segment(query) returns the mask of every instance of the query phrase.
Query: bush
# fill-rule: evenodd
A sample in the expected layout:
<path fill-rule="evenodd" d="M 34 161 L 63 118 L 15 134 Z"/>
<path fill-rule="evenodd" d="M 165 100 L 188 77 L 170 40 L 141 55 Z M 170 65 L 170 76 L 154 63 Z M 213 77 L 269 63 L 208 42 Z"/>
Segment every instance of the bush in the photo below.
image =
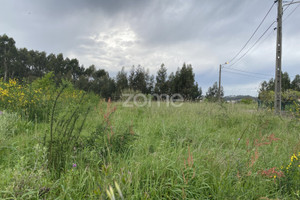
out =
<path fill-rule="evenodd" d="M 241 103 L 246 104 L 250 104 L 254 101 L 250 98 L 245 98 L 241 100 Z"/>
<path fill-rule="evenodd" d="M 48 114 L 51 103 L 53 89 L 52 89 L 52 84 L 50 80 L 52 76 L 49 74 L 43 78 L 39 79 L 31 84 L 20 85 L 17 81 L 18 80 L 10 79 L 8 83 L 4 82 L 1 78 L 0 83 L 0 107 L 13 112 L 16 112 L 27 118 L 31 120 L 38 119 L 40 120 L 48 118 Z M 43 85 L 39 85 L 39 83 L 43 83 Z M 48 86 L 45 85 L 47 82 Z"/>
<path fill-rule="evenodd" d="M 23 84 L 18 83 L 16 79 L 10 79 L 8 83 L 7 83 L 0 79 L 0 108 L 6 109 L 6 110 L 19 113 L 23 117 L 25 117 L 30 120 L 47 121 L 49 118 L 54 99 L 54 97 L 58 90 L 55 86 L 53 73 L 48 73 L 43 77 L 36 80 L 30 84 Z M 61 97 L 60 102 L 69 102 L 80 98 L 84 91 L 74 89 L 73 85 L 69 82 L 63 81 L 63 84 L 67 85 L 64 92 Z"/>

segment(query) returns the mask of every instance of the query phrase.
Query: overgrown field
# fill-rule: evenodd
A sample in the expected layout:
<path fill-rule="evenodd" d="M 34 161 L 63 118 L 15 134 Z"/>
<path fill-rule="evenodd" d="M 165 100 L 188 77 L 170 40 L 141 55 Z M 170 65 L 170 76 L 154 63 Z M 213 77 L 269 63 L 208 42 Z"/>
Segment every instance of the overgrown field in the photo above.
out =
<path fill-rule="evenodd" d="M 9 110 L 2 97 L 2 108 L 7 109 L 0 116 L 0 199 L 300 199 L 300 122 L 298 117 L 280 117 L 267 110 L 257 111 L 256 105 L 199 103 L 185 103 L 180 107 L 173 107 L 163 103 L 152 102 L 151 106 L 139 107 L 123 107 L 121 103 L 98 101 L 96 97 L 88 94 L 81 96 L 81 92 L 65 87 L 53 91 L 48 97 L 43 97 L 46 111 L 38 110 L 38 117 L 21 109 Z"/>

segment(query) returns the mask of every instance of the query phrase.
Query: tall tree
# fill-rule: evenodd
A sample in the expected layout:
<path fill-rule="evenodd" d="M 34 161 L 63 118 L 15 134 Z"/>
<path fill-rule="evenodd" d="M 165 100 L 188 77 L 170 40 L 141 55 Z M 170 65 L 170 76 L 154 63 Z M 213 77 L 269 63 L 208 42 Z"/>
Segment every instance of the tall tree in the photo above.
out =
<path fill-rule="evenodd" d="M 15 46 L 15 42 L 13 38 L 9 38 L 5 33 L 4 35 L 0 36 L 0 54 L 1 72 L 4 78 L 4 81 L 7 81 L 9 77 L 13 79 L 16 68 L 15 70 L 15 63 L 17 56 L 17 50 Z"/>
<path fill-rule="evenodd" d="M 198 93 L 198 98 L 201 99 L 202 99 L 202 94 L 203 96 L 202 92 L 202 88 L 200 86 L 198 91 L 197 95 Z M 198 85 L 198 84 L 197 83 L 197 85 Z"/>
<path fill-rule="evenodd" d="M 118 91 L 122 92 L 121 91 L 128 88 L 129 87 L 128 84 L 127 73 L 125 71 L 124 67 L 122 67 L 122 70 L 118 72 L 117 76 L 116 77 L 116 83 Z"/>
<path fill-rule="evenodd" d="M 289 76 L 287 72 L 285 72 L 281 74 L 282 91 L 285 91 L 291 88 L 290 81 L 291 83 Z"/>
<path fill-rule="evenodd" d="M 154 76 L 155 75 L 151 75 L 151 77 L 150 75 L 148 79 L 147 77 L 147 94 L 153 94 L 155 85 Z"/>
<path fill-rule="evenodd" d="M 141 66 L 139 64 L 137 68 L 136 68 L 133 66 L 129 76 L 129 83 L 130 89 L 131 89 L 135 91 L 139 91 L 146 94 L 147 92 L 147 79 L 148 73 L 146 73 L 144 68 Z"/>
<path fill-rule="evenodd" d="M 132 90 L 134 90 L 134 86 L 135 84 L 134 80 L 135 76 L 135 67 L 134 64 L 131 68 L 130 73 L 129 71 L 128 82 L 129 88 Z"/>
<path fill-rule="evenodd" d="M 187 65 L 184 63 L 182 68 L 177 70 L 176 74 L 173 81 L 174 87 L 174 92 L 177 93 L 181 94 L 186 100 L 193 100 L 199 97 L 198 83 L 195 83 L 195 74 L 193 73 L 193 69 L 191 65 Z"/>
<path fill-rule="evenodd" d="M 273 78 L 271 78 L 268 83 L 267 86 L 266 90 L 267 88 L 267 91 L 274 91 L 275 89 L 275 82 Z"/>
<path fill-rule="evenodd" d="M 176 93 L 175 90 L 175 76 L 173 72 L 171 72 L 168 78 L 167 85 L 168 83 L 168 93 L 166 94 L 170 95 Z"/>
<path fill-rule="evenodd" d="M 300 91 L 300 76 L 298 73 L 298 76 L 297 74 L 291 84 L 291 89 L 298 91 Z"/>
<path fill-rule="evenodd" d="M 161 64 L 161 66 L 158 72 L 157 72 L 155 88 L 155 93 L 160 95 L 162 94 L 166 94 L 168 93 L 168 89 L 167 74 L 167 70 L 165 66 L 163 65 L 165 64 Z"/>
<path fill-rule="evenodd" d="M 261 84 L 259 91 L 260 92 L 262 92 L 267 91 L 268 83 L 265 81 L 264 80 Z"/>
<path fill-rule="evenodd" d="M 218 100 L 219 94 L 218 95 L 219 90 L 217 82 L 215 82 L 212 87 L 209 87 L 207 92 L 206 95 L 206 99 L 208 99 L 210 101 L 216 102 Z M 221 87 L 221 92 L 220 90 L 221 96 L 222 98 L 224 95 L 223 87 Z"/>

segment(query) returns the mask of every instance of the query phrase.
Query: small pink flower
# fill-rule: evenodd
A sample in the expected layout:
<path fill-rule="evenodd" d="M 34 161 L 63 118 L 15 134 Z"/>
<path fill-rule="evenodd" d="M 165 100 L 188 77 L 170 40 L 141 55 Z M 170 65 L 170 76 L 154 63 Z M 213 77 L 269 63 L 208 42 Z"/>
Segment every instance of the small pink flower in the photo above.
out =
<path fill-rule="evenodd" d="M 73 166 L 74 168 L 77 167 L 77 164 L 73 163 Z"/>

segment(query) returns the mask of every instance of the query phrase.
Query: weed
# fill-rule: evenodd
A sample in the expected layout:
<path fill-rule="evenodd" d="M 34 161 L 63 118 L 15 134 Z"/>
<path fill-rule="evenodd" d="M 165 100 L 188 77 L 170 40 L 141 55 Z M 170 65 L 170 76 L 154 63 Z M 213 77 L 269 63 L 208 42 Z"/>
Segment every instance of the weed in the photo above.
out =
<path fill-rule="evenodd" d="M 55 120 L 55 111 L 58 100 L 61 95 L 66 87 L 64 85 L 58 93 L 54 102 L 51 114 L 50 129 L 50 138 L 46 144 L 48 151 L 48 156 L 49 166 L 52 171 L 54 171 L 56 176 L 60 177 L 62 171 L 64 171 L 66 162 L 70 153 L 70 152 L 78 140 L 79 137 L 82 130 L 88 114 L 90 110 L 90 106 L 85 110 L 87 111 L 83 111 L 82 104 L 84 98 L 83 94 L 79 102 L 67 109 L 63 115 Z M 45 134 L 45 138 L 47 137 Z"/>

